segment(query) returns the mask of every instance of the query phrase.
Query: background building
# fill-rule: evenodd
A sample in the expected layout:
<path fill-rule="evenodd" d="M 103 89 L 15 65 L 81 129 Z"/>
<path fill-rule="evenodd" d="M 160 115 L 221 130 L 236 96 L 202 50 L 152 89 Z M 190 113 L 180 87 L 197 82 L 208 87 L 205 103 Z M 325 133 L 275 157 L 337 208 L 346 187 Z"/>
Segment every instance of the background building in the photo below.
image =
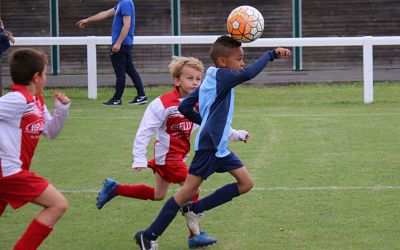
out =
<path fill-rule="evenodd" d="M 393 36 L 400 35 L 400 4 L 395 0 L 302 0 L 302 37 L 373 36 Z M 292 1 L 268 0 L 239 1 L 235 0 L 223 0 L 219 1 L 211 0 L 182 0 L 180 3 L 181 35 L 218 35 L 226 33 L 226 18 L 234 7 L 245 4 L 255 6 L 265 17 L 265 30 L 262 37 L 267 38 L 283 38 L 292 37 Z M 25 0 L 1 0 L 0 15 L 6 24 L 16 37 L 27 36 L 50 36 L 50 0 L 29 1 Z M 97 23 L 83 30 L 78 29 L 74 24 L 80 19 L 112 7 L 116 4 L 117 0 L 63 0 L 59 3 L 59 36 L 110 36 L 112 19 Z M 303 70 L 336 69 L 360 69 L 362 65 L 362 47 L 304 47 L 303 52 Z M 171 0 L 135 0 L 136 12 L 136 35 L 172 35 Z M 134 49 L 134 58 L 137 69 L 144 73 L 155 73 L 166 72 L 173 50 L 171 45 L 136 45 Z M 60 74 L 81 74 L 86 73 L 86 46 L 60 46 Z M 374 46 L 374 67 L 391 69 L 400 67 L 400 46 Z M 209 45 L 182 45 L 182 55 L 199 57 L 207 65 L 211 64 L 208 54 Z M 112 73 L 112 69 L 108 54 L 109 46 L 98 46 L 98 74 Z M 292 69 L 293 62 L 289 60 L 272 64 L 270 70 Z M 250 62 L 264 50 L 263 48 L 246 48 L 246 59 Z M 8 75 L 8 68 L 5 64 L 7 53 L 3 57 L 3 73 Z M 50 53 L 50 47 L 42 47 L 46 52 Z"/>

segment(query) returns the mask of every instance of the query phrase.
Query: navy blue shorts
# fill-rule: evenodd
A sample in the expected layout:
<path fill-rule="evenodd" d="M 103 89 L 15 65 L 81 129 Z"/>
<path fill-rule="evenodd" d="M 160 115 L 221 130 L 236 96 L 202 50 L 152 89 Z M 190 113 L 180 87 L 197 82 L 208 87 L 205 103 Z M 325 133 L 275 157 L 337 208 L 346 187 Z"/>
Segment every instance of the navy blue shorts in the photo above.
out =
<path fill-rule="evenodd" d="M 211 151 L 199 150 L 201 151 L 196 151 L 193 159 L 190 166 L 189 171 L 190 175 L 199 176 L 205 180 L 211 175 L 216 172 L 220 173 L 229 171 L 240 168 L 244 166 L 240 159 L 232 152 L 228 155 L 222 158 L 219 158 L 215 156 L 216 151 Z"/>

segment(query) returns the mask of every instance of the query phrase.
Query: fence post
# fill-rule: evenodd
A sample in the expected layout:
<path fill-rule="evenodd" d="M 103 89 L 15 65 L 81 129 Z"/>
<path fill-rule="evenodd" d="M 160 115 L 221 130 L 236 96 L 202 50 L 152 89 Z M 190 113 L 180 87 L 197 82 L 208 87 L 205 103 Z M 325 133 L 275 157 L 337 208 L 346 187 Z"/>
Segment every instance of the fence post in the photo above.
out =
<path fill-rule="evenodd" d="M 95 36 L 91 36 L 87 37 L 87 61 L 88 81 L 88 98 L 91 99 L 97 99 L 97 56 L 96 49 Z"/>
<path fill-rule="evenodd" d="M 373 37 L 371 36 L 366 36 L 364 37 L 363 48 L 363 72 L 364 94 L 364 103 L 368 104 L 373 102 Z"/>

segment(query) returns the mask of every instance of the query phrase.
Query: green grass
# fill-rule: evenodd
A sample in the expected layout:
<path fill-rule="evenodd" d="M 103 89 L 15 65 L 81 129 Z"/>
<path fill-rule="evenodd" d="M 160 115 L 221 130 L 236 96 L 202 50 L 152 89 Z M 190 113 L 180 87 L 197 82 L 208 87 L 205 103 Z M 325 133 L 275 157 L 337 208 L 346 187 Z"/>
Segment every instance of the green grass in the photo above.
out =
<path fill-rule="evenodd" d="M 251 192 L 207 213 L 202 222 L 203 227 L 209 235 L 217 238 L 219 243 L 207 249 L 221 250 L 306 249 L 399 249 L 400 221 L 400 84 L 381 83 L 374 87 L 374 104 L 363 104 L 363 85 L 349 83 L 340 85 L 300 85 L 285 87 L 264 87 L 245 86 L 236 88 L 236 103 L 233 127 L 247 130 L 253 136 L 248 144 L 237 143 L 231 144 L 231 148 L 247 166 L 255 180 L 255 188 Z M 147 226 L 156 216 L 164 202 L 141 201 L 118 197 L 100 211 L 95 207 L 96 191 L 100 188 L 105 177 L 111 177 L 121 182 L 154 184 L 154 178 L 151 170 L 136 174 L 131 171 L 131 146 L 142 115 L 146 107 L 125 105 L 133 94 L 133 89 L 125 89 L 124 105 L 119 107 L 108 107 L 100 104 L 112 95 L 112 89 L 99 89 L 98 100 L 88 100 L 86 89 L 62 89 L 72 100 L 70 118 L 60 136 L 54 142 L 43 137 L 38 147 L 32 165 L 32 170 L 45 177 L 63 191 L 71 206 L 64 217 L 57 223 L 53 232 L 40 249 L 135 249 L 132 233 Z M 0 219 L 0 249 L 11 249 L 40 208 L 30 204 L 18 210 L 7 209 Z M 187 249 L 187 233 L 182 216 L 178 216 L 159 240 L 160 249 Z M 215 174 L 204 183 L 202 196 L 223 185 L 234 180 L 228 174 Z M 167 87 L 145 89 L 151 99 L 170 89 Z M 51 97 L 52 89 L 46 89 L 45 94 L 48 105 L 52 111 Z M 168 195 L 176 191 L 175 185 Z"/>

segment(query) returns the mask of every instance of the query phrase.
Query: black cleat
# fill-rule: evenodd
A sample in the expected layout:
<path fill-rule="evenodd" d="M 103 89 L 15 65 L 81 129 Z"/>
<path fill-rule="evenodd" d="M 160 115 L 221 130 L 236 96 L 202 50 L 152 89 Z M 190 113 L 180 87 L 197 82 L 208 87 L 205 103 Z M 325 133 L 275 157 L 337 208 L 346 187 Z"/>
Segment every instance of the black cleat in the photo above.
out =
<path fill-rule="evenodd" d="M 136 241 L 136 243 L 140 248 L 142 250 L 158 250 L 158 246 L 157 241 L 153 241 L 149 240 L 144 237 L 144 231 L 139 231 L 135 233 L 134 237 Z"/>

